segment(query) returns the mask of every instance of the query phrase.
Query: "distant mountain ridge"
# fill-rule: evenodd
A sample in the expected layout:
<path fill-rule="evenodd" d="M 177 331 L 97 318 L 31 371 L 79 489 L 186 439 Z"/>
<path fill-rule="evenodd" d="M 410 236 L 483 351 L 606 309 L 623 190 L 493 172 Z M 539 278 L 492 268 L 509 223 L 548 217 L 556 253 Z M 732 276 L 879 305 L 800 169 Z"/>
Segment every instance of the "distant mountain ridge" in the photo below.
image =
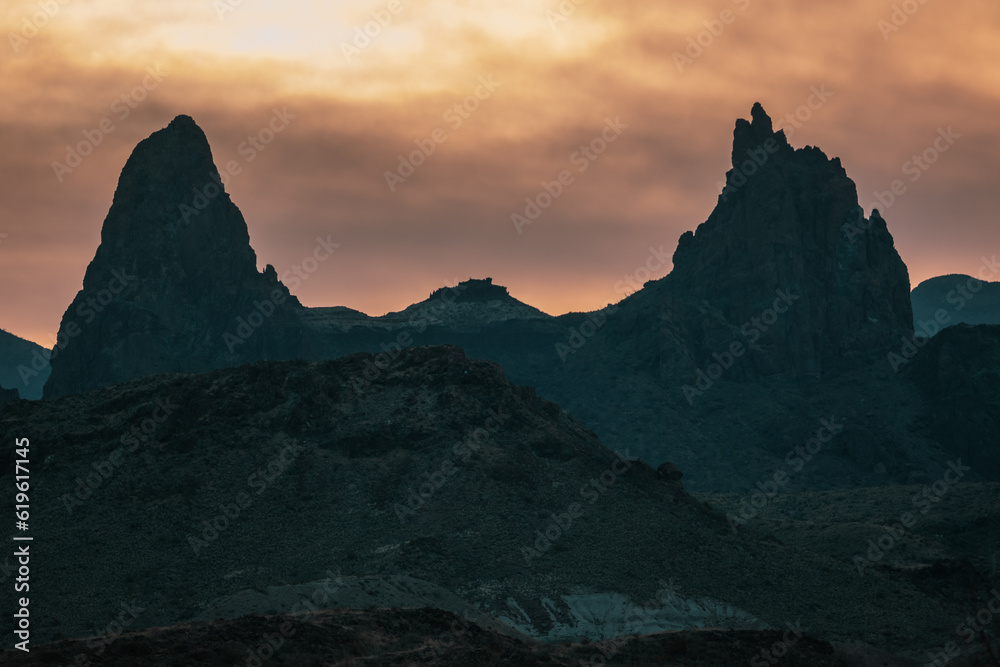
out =
<path fill-rule="evenodd" d="M 51 367 L 48 362 L 48 351 L 33 342 L 21 338 L 0 329 L 0 386 L 9 390 L 17 390 L 21 398 L 30 399 L 40 399 L 46 382 L 51 371 Z"/>
<path fill-rule="evenodd" d="M 916 286 L 911 293 L 915 328 L 921 329 L 921 323 L 934 323 L 939 327 L 959 324 L 980 325 L 1000 325 L 1000 281 L 993 282 L 962 274 L 950 274 L 929 279 Z M 991 258 L 984 258 L 984 273 L 1000 279 L 1000 268 L 995 255 Z"/>
<path fill-rule="evenodd" d="M 512 297 L 505 286 L 493 284 L 492 278 L 466 280 L 453 287 L 440 288 L 431 293 L 427 299 L 396 313 L 390 313 L 378 319 L 389 321 L 404 318 L 409 322 L 415 321 L 424 323 L 428 326 L 447 326 L 459 328 L 480 327 L 484 325 L 512 320 L 551 319 L 549 315 Z"/>

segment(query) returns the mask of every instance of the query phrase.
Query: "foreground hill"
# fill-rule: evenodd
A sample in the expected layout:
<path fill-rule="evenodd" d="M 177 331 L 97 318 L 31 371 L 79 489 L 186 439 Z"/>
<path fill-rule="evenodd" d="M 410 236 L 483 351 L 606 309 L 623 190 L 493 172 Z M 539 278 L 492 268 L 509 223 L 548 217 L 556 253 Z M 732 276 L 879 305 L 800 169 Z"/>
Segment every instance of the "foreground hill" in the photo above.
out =
<path fill-rule="evenodd" d="M 609 642 L 567 644 L 539 644 L 481 628 L 456 615 L 432 609 L 372 609 L 325 611 L 295 615 L 251 617 L 209 624 L 196 624 L 126 633 L 106 644 L 83 640 L 69 640 L 34 648 L 36 658 L 7 651 L 10 667 L 44 664 L 72 664 L 77 657 L 99 656 L 99 664 L 111 667 L 171 667 L 177 665 L 241 665 L 263 663 L 282 666 L 357 665 L 449 667 L 527 665 L 534 667 L 565 667 L 572 665 L 711 667 L 728 664 L 765 664 L 774 647 L 786 667 L 882 667 L 886 665 L 909 667 L 919 664 L 874 652 L 838 646 L 785 631 L 741 631 L 703 630 L 635 637 Z"/>
<path fill-rule="evenodd" d="M 36 485 L 32 518 L 36 544 L 58 545 L 36 553 L 32 613 L 41 619 L 37 640 L 86 634 L 116 618 L 124 602 L 144 608 L 134 627 L 162 626 L 189 620 L 270 587 L 300 585 L 330 577 L 411 577 L 427 590 L 444 590 L 518 633 L 558 641 L 695 627 L 778 628 L 797 622 L 822 639 L 863 641 L 881 648 L 912 651 L 945 640 L 961 607 L 931 598 L 906 579 L 875 571 L 861 578 L 849 560 L 788 547 L 756 533 L 752 520 L 735 525 L 684 492 L 675 469 L 653 470 L 626 451 L 614 453 L 558 406 L 508 382 L 497 364 L 467 359 L 457 347 L 406 349 L 389 361 L 365 353 L 323 363 L 267 362 L 200 375 L 164 375 L 51 401 L 14 403 L 0 418 L 0 438 L 31 437 Z M 6 465 L 0 483 L 8 484 L 13 465 Z"/>

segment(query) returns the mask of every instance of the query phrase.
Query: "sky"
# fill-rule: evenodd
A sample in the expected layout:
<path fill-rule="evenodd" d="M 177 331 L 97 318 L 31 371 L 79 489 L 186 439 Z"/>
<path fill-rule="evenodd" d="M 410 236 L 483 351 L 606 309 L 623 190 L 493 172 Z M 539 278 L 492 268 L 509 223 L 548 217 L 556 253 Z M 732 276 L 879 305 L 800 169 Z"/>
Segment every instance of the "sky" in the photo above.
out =
<path fill-rule="evenodd" d="M 121 168 L 136 144 L 180 114 L 190 115 L 206 131 L 219 169 L 234 165 L 226 187 L 246 219 L 260 268 L 272 263 L 280 275 L 312 255 L 319 236 L 341 245 L 295 292 L 305 306 L 347 306 L 375 315 L 400 310 L 447 283 L 490 276 L 519 299 L 552 314 L 596 309 L 625 296 L 614 288 L 626 277 L 646 278 L 649 257 L 672 254 L 679 236 L 707 219 L 716 202 L 730 159 L 733 126 L 759 100 L 795 148 L 813 144 L 842 161 L 867 211 L 880 208 L 915 284 L 938 274 L 978 272 L 984 257 L 1000 254 L 998 161 L 1000 150 L 1000 5 L 992 0 L 946 3 L 935 0 L 830 0 L 621 1 L 575 0 L 353 0 L 349 3 L 263 0 L 4 0 L 0 16 L 0 328 L 48 347 L 97 247 Z M 670 272 L 667 260 L 649 277 Z"/>

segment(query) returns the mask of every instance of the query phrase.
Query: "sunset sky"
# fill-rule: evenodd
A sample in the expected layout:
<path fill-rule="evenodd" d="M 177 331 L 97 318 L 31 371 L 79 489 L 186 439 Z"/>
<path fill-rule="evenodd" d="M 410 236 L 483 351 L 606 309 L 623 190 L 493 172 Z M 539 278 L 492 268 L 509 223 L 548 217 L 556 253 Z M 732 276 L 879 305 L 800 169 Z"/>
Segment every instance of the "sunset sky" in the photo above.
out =
<path fill-rule="evenodd" d="M 308 306 L 346 305 L 375 315 L 403 308 L 456 279 L 491 276 L 515 296 L 549 313 L 590 310 L 621 298 L 613 285 L 645 263 L 651 246 L 672 253 L 680 234 L 704 221 L 713 208 L 729 163 L 733 125 L 759 100 L 779 127 L 798 109 L 803 122 L 787 131 L 793 146 L 818 145 L 831 157 L 838 155 L 859 189 L 866 213 L 876 206 L 886 219 L 914 284 L 938 274 L 977 271 L 984 255 L 1000 254 L 997 214 L 1000 209 L 1000 5 L 993 0 L 961 2 L 868 0 L 803 3 L 798 0 L 632 1 L 565 0 L 284 2 L 257 0 L 4 0 L 0 15 L 0 327 L 48 347 L 95 251 L 121 168 L 136 143 L 183 113 L 192 116 L 207 133 L 218 166 L 234 161 L 241 169 L 226 186 L 247 221 L 260 266 L 273 263 L 280 274 L 312 253 L 317 236 L 330 237 L 341 246 L 295 293 Z M 537 219 L 518 233 L 511 219 L 566 169 L 574 179 Z M 412 174 L 389 188 L 385 174 L 433 136 L 445 138 Z M 268 126 L 276 109 L 295 116 L 261 151 L 242 143 Z M 958 138 L 925 170 L 912 162 L 949 128 Z M 88 136 L 101 139 L 71 172 L 53 167 Z M 603 135 L 616 137 L 593 162 L 573 153 Z M 898 178 L 906 188 L 888 208 L 875 199 Z M 620 134 L 606 132 L 608 119 L 619 122 Z M 370 41 L 355 40 L 369 22 Z M 813 91 L 833 93 L 821 103 Z"/>

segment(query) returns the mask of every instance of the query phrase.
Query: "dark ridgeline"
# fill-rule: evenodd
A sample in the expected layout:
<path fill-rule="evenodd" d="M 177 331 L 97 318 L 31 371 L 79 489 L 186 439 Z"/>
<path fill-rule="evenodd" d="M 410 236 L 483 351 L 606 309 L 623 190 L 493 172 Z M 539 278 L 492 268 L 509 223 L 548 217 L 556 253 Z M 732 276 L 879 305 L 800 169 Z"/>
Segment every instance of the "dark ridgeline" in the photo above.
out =
<path fill-rule="evenodd" d="M 49 398 L 79 392 L 161 372 L 199 372 L 266 359 L 292 358 L 300 354 L 301 336 L 296 313 L 302 306 L 278 280 L 271 266 L 259 273 L 244 217 L 222 187 L 205 134 L 189 116 L 178 116 L 166 127 L 138 144 L 122 171 L 113 203 L 103 225 L 101 243 L 84 277 L 83 287 L 62 318 L 59 335 L 66 347 L 56 350 L 44 395 Z M 245 339 L 236 332 L 241 322 L 258 310 L 274 306 L 274 312 Z"/>

